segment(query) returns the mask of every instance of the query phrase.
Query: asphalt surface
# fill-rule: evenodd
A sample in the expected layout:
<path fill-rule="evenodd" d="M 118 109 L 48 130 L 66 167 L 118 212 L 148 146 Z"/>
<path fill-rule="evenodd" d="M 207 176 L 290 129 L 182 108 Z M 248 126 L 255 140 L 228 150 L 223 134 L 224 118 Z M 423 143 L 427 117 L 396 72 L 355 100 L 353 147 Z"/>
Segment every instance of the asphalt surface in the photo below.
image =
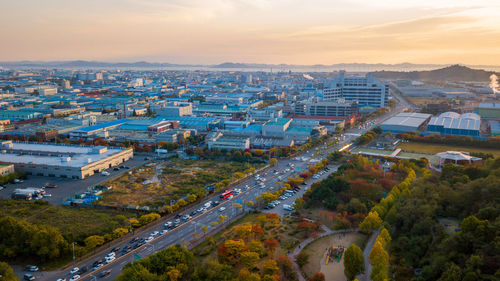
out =
<path fill-rule="evenodd" d="M 255 198 L 263 192 L 277 189 L 275 185 L 279 175 L 284 179 L 289 176 L 307 169 L 311 159 L 323 159 L 331 152 L 352 143 L 354 139 L 365 131 L 371 129 L 374 124 L 378 124 L 385 120 L 406 109 L 406 105 L 398 105 L 395 109 L 371 121 L 374 122 L 355 128 L 344 134 L 339 143 L 325 150 L 317 151 L 313 149 L 304 153 L 300 157 L 307 157 L 307 161 L 298 160 L 297 157 L 290 159 L 281 159 L 265 173 L 259 175 L 265 179 L 265 187 L 261 188 L 256 182 L 253 176 L 242 181 L 233 188 L 243 190 L 240 194 L 221 202 L 218 206 L 212 207 L 202 214 L 197 214 L 191 219 L 180 224 L 163 235 L 159 235 L 153 240 L 125 254 L 121 255 L 121 250 L 127 246 L 137 244 L 126 241 L 114 246 L 121 248 L 116 253 L 116 259 L 94 271 L 90 270 L 82 275 L 79 280 L 96 280 L 98 275 L 105 270 L 112 271 L 109 275 L 98 279 L 101 280 L 112 280 L 119 275 L 123 266 L 134 260 L 135 256 L 145 257 L 174 244 L 186 245 L 195 238 L 195 233 L 202 235 L 201 226 L 207 226 L 209 232 L 212 228 L 211 223 L 217 221 L 220 215 L 226 216 L 225 223 L 229 223 L 245 211 L 234 207 L 233 203 L 244 203 L 251 200 L 255 202 Z M 56 271 L 34 273 L 38 280 L 56 280 L 60 278 L 70 279 L 72 275 L 68 269 Z M 163 223 L 174 220 L 173 216 L 168 216 L 161 219 L 161 223 L 153 225 L 135 234 L 134 237 L 141 238 L 147 238 L 151 232 L 164 230 Z M 324 173 L 317 179 L 309 179 L 307 186 L 302 186 L 300 193 L 286 200 L 274 209 L 268 211 L 284 214 L 283 204 L 291 204 L 313 182 L 323 179 L 329 173 Z M 95 261 L 102 260 L 110 250 L 106 248 L 99 251 L 93 258 L 71 265 L 71 267 L 91 267 Z M 208 201 L 220 201 L 220 198 L 213 197 L 202 201 L 187 209 L 182 214 L 188 214 L 200 208 Z M 295 169 L 284 173 L 291 163 L 295 165 Z M 336 170 L 336 166 L 330 166 L 330 171 Z M 246 185 L 248 189 L 244 192 Z"/>

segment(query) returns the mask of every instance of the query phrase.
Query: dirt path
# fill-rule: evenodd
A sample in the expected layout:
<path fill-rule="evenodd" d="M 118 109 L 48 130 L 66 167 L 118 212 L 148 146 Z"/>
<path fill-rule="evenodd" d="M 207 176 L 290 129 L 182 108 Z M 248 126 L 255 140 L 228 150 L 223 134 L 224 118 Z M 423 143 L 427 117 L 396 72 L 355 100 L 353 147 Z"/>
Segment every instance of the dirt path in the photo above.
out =
<path fill-rule="evenodd" d="M 376 239 L 379 234 L 379 229 L 371 234 L 369 241 L 367 243 L 363 252 L 364 257 L 365 271 L 364 273 L 357 276 L 358 281 L 369 281 L 372 268 L 371 264 L 369 262 L 369 255 L 374 245 Z"/>

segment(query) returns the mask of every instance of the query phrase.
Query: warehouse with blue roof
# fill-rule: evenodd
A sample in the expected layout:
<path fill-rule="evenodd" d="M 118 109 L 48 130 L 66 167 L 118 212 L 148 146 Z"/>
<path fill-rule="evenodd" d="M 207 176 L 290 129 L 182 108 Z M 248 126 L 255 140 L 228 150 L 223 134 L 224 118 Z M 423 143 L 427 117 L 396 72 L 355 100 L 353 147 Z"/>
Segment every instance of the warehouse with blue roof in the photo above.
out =
<path fill-rule="evenodd" d="M 434 133 L 438 133 L 442 135 L 467 136 L 479 136 L 479 133 L 481 124 L 481 120 L 480 116 L 474 113 L 469 113 L 459 114 L 455 112 L 446 112 L 441 114 L 437 117 L 432 117 L 428 124 L 427 131 Z"/>

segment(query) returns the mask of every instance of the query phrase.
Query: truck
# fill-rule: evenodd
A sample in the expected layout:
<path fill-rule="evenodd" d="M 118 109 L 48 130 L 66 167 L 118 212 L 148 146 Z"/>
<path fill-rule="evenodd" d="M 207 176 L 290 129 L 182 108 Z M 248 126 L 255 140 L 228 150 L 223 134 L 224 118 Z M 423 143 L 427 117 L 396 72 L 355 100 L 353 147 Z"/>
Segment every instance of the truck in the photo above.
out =
<path fill-rule="evenodd" d="M 27 193 L 14 193 L 16 192 L 12 193 L 11 198 L 14 200 L 22 200 L 31 201 L 33 199 L 31 194 Z"/>

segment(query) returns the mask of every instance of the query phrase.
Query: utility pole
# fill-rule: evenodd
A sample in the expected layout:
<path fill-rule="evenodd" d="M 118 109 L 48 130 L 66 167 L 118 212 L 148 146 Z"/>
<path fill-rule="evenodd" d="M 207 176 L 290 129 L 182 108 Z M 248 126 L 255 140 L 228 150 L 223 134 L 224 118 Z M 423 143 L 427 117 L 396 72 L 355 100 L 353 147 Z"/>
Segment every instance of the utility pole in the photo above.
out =
<path fill-rule="evenodd" d="M 75 255 L 75 246 L 74 246 L 76 242 L 73 242 L 72 245 L 73 259 L 74 262 L 76 258 Z"/>

